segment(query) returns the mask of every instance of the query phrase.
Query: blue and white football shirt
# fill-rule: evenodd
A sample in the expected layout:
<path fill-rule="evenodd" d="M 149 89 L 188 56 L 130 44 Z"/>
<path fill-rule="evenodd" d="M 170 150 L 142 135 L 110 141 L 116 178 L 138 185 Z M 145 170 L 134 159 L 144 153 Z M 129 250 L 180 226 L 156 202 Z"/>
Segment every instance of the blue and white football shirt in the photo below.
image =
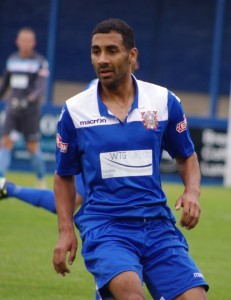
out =
<path fill-rule="evenodd" d="M 80 230 L 82 237 L 89 230 L 107 222 L 117 217 L 162 217 L 175 220 L 170 210 L 166 204 L 166 197 L 161 187 L 160 174 L 160 161 L 163 148 L 174 158 L 178 156 L 186 158 L 194 152 L 194 147 L 187 126 L 186 118 L 179 99 L 172 93 L 165 88 L 149 83 L 138 80 L 133 77 L 136 88 L 136 93 L 134 101 L 125 122 L 121 122 L 109 111 L 100 98 L 99 91 L 99 85 L 91 88 L 67 100 L 62 110 L 58 124 L 57 141 L 57 173 L 61 176 L 75 175 L 82 172 L 86 193 L 86 198 L 80 210 L 75 216 L 75 223 Z"/>

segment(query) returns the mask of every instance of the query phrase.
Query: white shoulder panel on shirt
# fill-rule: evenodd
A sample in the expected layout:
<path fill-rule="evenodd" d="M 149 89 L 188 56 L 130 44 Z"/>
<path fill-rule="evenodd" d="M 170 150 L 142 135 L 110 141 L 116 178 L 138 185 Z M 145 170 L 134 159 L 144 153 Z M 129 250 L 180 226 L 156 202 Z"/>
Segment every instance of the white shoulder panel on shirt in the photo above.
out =
<path fill-rule="evenodd" d="M 139 112 L 134 113 L 129 120 L 129 121 L 133 121 L 137 120 L 135 116 L 139 117 L 141 113 L 153 112 L 157 113 L 158 121 L 163 121 L 168 119 L 168 91 L 166 88 L 150 83 L 138 80 L 137 81 L 138 86 L 139 90 L 138 109 Z"/>
<path fill-rule="evenodd" d="M 115 118 L 109 118 L 100 115 L 97 98 L 97 84 L 96 86 L 86 90 L 67 100 L 66 102 L 69 112 L 74 123 L 76 128 L 88 127 L 98 125 L 109 125 L 119 123 L 119 121 Z M 130 122 L 138 121 L 142 121 L 142 114 L 145 113 L 153 112 L 157 115 L 158 121 L 163 121 L 168 119 L 168 90 L 163 87 L 143 81 L 137 80 L 139 97 L 138 102 L 138 108 L 134 110 L 129 115 L 127 121 Z"/>

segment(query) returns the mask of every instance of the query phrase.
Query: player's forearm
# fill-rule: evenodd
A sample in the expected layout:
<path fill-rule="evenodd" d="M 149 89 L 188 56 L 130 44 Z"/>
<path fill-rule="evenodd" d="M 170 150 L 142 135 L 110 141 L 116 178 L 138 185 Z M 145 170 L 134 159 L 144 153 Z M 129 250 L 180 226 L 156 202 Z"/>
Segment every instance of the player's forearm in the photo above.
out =
<path fill-rule="evenodd" d="M 56 209 L 58 217 L 58 224 L 59 230 L 60 232 L 67 231 L 72 231 L 74 227 L 73 224 L 73 217 L 75 206 L 75 196 L 76 198 L 75 182 L 73 177 L 60 177 L 59 175 L 55 174 L 54 183 L 54 187 L 55 199 Z"/>
<path fill-rule="evenodd" d="M 1 99 L 7 90 L 9 86 L 9 76 L 7 72 L 6 72 L 3 77 L 2 80 L 0 87 L 0 101 Z"/>
<path fill-rule="evenodd" d="M 181 177 L 185 187 L 185 191 L 187 192 L 191 192 L 195 193 L 199 198 L 200 192 L 200 183 L 201 177 L 198 159 L 197 158 L 197 154 L 194 152 L 191 156 L 186 159 L 178 158 L 176 159 L 178 164 L 178 168 L 180 176 Z"/>
<path fill-rule="evenodd" d="M 36 82 L 34 90 L 28 95 L 28 100 L 30 101 L 34 101 L 44 96 L 45 95 L 47 80 L 47 78 L 43 77 L 38 77 L 37 81 Z"/>

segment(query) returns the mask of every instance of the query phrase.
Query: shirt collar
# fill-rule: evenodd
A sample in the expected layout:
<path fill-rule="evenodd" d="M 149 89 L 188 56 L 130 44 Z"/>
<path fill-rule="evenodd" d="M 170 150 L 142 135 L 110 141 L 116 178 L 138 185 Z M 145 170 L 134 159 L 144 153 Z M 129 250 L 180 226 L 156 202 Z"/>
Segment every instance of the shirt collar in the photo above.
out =
<path fill-rule="evenodd" d="M 111 116 L 108 112 L 108 110 L 105 104 L 103 103 L 99 92 L 100 83 L 98 80 L 97 87 L 97 98 L 98 104 L 100 115 L 107 116 Z M 137 81 L 136 77 L 132 74 L 131 74 L 133 82 L 135 86 L 135 95 L 134 100 L 133 102 L 130 110 L 129 113 L 133 110 L 137 108 L 138 108 L 138 97 L 139 93 Z"/>

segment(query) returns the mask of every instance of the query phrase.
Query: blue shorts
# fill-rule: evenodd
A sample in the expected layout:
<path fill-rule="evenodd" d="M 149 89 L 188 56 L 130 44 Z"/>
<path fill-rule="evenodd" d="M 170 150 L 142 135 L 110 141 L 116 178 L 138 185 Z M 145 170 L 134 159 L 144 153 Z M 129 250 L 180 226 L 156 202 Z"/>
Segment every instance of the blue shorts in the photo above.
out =
<path fill-rule="evenodd" d="M 145 283 L 150 293 L 154 299 L 162 299 L 169 300 L 173 299 L 187 290 L 197 286 L 202 286 L 208 291 L 208 286 L 204 279 L 202 274 L 188 253 L 188 245 L 183 235 L 174 225 L 170 220 L 162 219 L 145 219 L 119 219 L 114 221 L 109 224 L 96 228 L 88 232 L 83 242 L 82 253 L 88 271 L 92 273 L 95 279 L 97 289 L 99 294 L 97 299 L 112 299 L 105 286 L 111 279 L 120 273 L 126 271 L 135 271 L 139 276 L 141 281 Z"/>

